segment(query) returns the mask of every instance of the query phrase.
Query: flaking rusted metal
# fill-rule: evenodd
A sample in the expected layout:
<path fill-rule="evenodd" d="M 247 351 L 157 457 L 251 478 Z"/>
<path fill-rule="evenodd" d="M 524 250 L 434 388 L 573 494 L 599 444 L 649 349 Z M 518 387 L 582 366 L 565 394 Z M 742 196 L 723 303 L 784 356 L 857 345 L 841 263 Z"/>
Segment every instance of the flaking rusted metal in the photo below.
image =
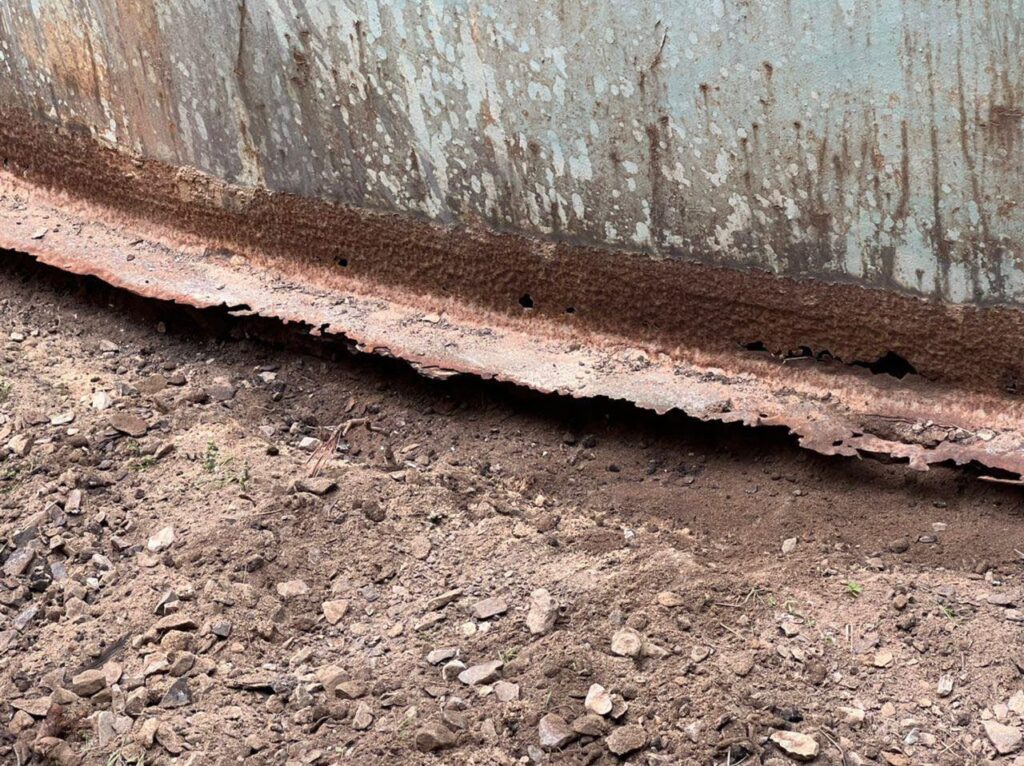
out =
<path fill-rule="evenodd" d="M 346 2 L 270 0 L 140 2 L 109 0 L 12 0 L 0 6 L 0 244 L 149 295 L 200 305 L 226 304 L 344 334 L 422 367 L 496 376 L 544 390 L 624 398 L 661 411 L 678 408 L 701 418 L 787 426 L 809 447 L 827 454 L 891 454 L 922 468 L 934 462 L 976 462 L 1018 476 L 1022 470 L 1019 390 L 1024 384 L 1024 284 L 1021 137 L 1024 73 L 1014 42 L 1024 36 L 1024 0 L 769 0 L 627 3 Z M 893 356 L 921 374 L 899 381 L 845 365 L 784 363 L 779 359 L 801 349 L 810 356 L 864 363 Z M 757 345 L 778 357 L 742 351 Z"/>

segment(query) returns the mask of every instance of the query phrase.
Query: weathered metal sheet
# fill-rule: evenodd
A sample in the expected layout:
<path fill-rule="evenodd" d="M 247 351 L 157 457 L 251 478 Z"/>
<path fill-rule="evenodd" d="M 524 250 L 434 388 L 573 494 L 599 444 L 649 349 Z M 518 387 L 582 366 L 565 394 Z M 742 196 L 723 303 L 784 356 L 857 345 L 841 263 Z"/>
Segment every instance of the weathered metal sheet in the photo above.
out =
<path fill-rule="evenodd" d="M 553 0 L 407 2 L 403 0 L 6 0 L 0 7 L 0 100 L 55 122 L 84 125 L 102 139 L 171 164 L 197 168 L 227 181 L 371 208 L 421 214 L 443 223 L 477 223 L 575 242 L 797 275 L 823 276 L 962 302 L 1023 302 L 1021 120 L 1024 115 L 1024 3 L 1019 0 L 654 0 L 642 3 Z"/>
<path fill-rule="evenodd" d="M 1024 0 L 685 0 L 674 2 L 437 2 L 305 0 L 6 0 L 0 17 L 0 245 L 149 294 L 201 305 L 225 303 L 343 333 L 424 366 L 494 375 L 545 390 L 622 397 L 662 411 L 676 406 L 699 417 L 788 426 L 809 446 L 827 454 L 888 453 L 915 464 L 974 461 L 1018 475 L 1024 472 L 1019 390 L 1024 384 L 1024 290 L 1021 129 L 1024 112 Z M 867 363 L 894 352 L 929 380 L 874 377 L 838 364 L 799 366 L 737 350 L 751 344 Z"/>

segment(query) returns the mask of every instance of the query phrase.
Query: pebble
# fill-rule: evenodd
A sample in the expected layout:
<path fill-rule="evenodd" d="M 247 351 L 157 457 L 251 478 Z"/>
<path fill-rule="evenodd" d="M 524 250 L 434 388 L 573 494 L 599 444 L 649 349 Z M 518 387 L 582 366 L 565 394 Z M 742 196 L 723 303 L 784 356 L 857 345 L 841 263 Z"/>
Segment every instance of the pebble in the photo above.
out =
<path fill-rule="evenodd" d="M 620 756 L 624 756 L 642 748 L 647 744 L 647 735 L 642 727 L 635 725 L 627 725 L 615 729 L 606 739 L 606 745 L 613 754 Z"/>
<path fill-rule="evenodd" d="M 187 706 L 191 704 L 193 699 L 190 687 L 186 678 L 179 678 L 168 690 L 164 695 L 160 702 L 160 707 L 169 709 Z"/>
<path fill-rule="evenodd" d="M 586 696 L 584 705 L 587 710 L 599 716 L 604 716 L 610 713 L 612 709 L 612 701 L 611 696 L 601 684 L 592 684 L 590 687 Z"/>
<path fill-rule="evenodd" d="M 1007 704 L 1008 709 L 1020 717 L 1024 717 L 1024 691 L 1017 691 L 1010 699 Z"/>
<path fill-rule="evenodd" d="M 479 620 L 484 620 L 492 618 L 504 613 L 508 608 L 506 601 L 502 598 L 498 597 L 492 597 L 478 602 L 473 606 L 472 613 L 473 617 Z"/>
<path fill-rule="evenodd" d="M 560 750 L 577 738 L 576 733 L 562 717 L 553 713 L 549 713 L 541 718 L 538 725 L 538 731 L 540 746 L 546 750 Z"/>
<path fill-rule="evenodd" d="M 385 519 L 386 515 L 384 510 L 376 500 L 366 500 L 362 506 L 362 512 L 367 519 L 375 523 L 381 522 Z"/>
<path fill-rule="evenodd" d="M 294 482 L 293 488 L 295 492 L 304 492 L 319 496 L 324 496 L 336 489 L 337 484 L 333 479 L 327 478 L 300 478 Z"/>
<path fill-rule="evenodd" d="M 798 539 L 794 537 L 795 538 L 789 538 L 784 541 L 782 545 L 781 550 L 784 555 L 788 555 L 793 553 L 796 549 L 798 544 Z"/>
<path fill-rule="evenodd" d="M 428 653 L 425 660 L 432 665 L 437 665 L 453 658 L 457 655 L 458 649 L 454 647 L 443 648 L 435 649 Z"/>
<path fill-rule="evenodd" d="M 360 731 L 369 729 L 372 725 L 374 719 L 371 711 L 369 707 L 366 703 L 360 703 L 353 717 L 352 726 L 355 730 Z"/>
<path fill-rule="evenodd" d="M 609 725 L 603 717 L 591 713 L 579 717 L 572 722 L 571 726 L 574 732 L 582 736 L 598 737 L 604 736 L 607 731 Z"/>
<path fill-rule="evenodd" d="M 92 669 L 81 672 L 72 678 L 71 690 L 76 694 L 83 697 L 88 697 L 97 693 L 106 687 L 106 676 L 103 670 L 99 669 Z"/>
<path fill-rule="evenodd" d="M 846 706 L 848 707 L 840 707 L 838 711 L 842 716 L 843 721 L 848 725 L 855 728 L 860 726 L 864 723 L 866 716 L 865 711 L 859 708 Z"/>
<path fill-rule="evenodd" d="M 755 665 L 755 658 L 753 654 L 749 652 L 745 652 L 731 658 L 728 663 L 731 671 L 735 674 L 741 677 L 747 676 L 753 669 Z"/>
<path fill-rule="evenodd" d="M 444 665 L 442 669 L 442 678 L 446 681 L 452 681 L 459 677 L 466 669 L 466 665 L 462 662 L 458 660 L 451 660 Z"/>
<path fill-rule="evenodd" d="M 952 693 L 954 689 L 954 678 L 948 675 L 944 675 L 939 680 L 937 684 L 936 691 L 937 695 L 942 698 L 949 697 Z"/>
<path fill-rule="evenodd" d="M 883 649 L 876 653 L 873 659 L 873 665 L 877 668 L 886 668 L 893 664 L 895 658 L 892 652 L 886 649 Z"/>
<path fill-rule="evenodd" d="M 1019 727 L 1006 725 L 994 720 L 983 721 L 983 727 L 987 736 L 999 754 L 1006 755 L 1015 752 L 1021 747 L 1022 735 Z"/>
<path fill-rule="evenodd" d="M 417 750 L 423 753 L 427 753 L 454 747 L 457 736 L 439 722 L 433 722 L 425 725 L 416 732 L 414 739 L 414 743 Z"/>
<path fill-rule="evenodd" d="M 819 752 L 819 742 L 812 736 L 797 732 L 776 730 L 771 734 L 770 740 L 789 756 L 797 760 L 810 761 L 815 759 Z"/>
<path fill-rule="evenodd" d="M 669 591 L 663 591 L 658 594 L 655 601 L 660 605 L 667 608 L 674 608 L 683 606 L 685 602 L 683 598 L 675 592 Z"/>
<path fill-rule="evenodd" d="M 149 538 L 147 542 L 147 549 L 153 553 L 158 553 L 167 549 L 175 542 L 175 532 L 173 526 L 165 526 Z"/>
<path fill-rule="evenodd" d="M 643 645 L 643 638 L 637 631 L 631 628 L 622 628 L 613 635 L 611 642 L 611 650 L 614 654 L 625 657 L 638 657 L 642 651 Z"/>
<path fill-rule="evenodd" d="M 327 622 L 331 625 L 336 625 L 342 620 L 349 610 L 349 601 L 345 600 L 329 600 L 321 603 L 322 611 Z"/>
<path fill-rule="evenodd" d="M 517 684 L 502 680 L 494 683 L 494 693 L 498 700 L 502 702 L 511 702 L 520 698 L 520 686 Z"/>
<path fill-rule="evenodd" d="M 472 666 L 458 674 L 458 680 L 467 685 L 473 686 L 479 684 L 491 683 L 500 677 L 500 672 L 504 664 L 501 660 L 495 660 Z"/>
<path fill-rule="evenodd" d="M 136 438 L 140 438 L 146 434 L 148 430 L 148 424 L 142 418 L 126 413 L 119 413 L 112 415 L 109 421 L 110 426 L 117 431 Z"/>
<path fill-rule="evenodd" d="M 302 580 L 293 580 L 279 583 L 276 586 L 277 593 L 284 599 L 289 599 L 307 595 L 310 591 L 308 584 Z"/>
<path fill-rule="evenodd" d="M 530 598 L 530 604 L 526 619 L 527 628 L 532 635 L 544 635 L 553 629 L 558 617 L 558 604 L 547 589 L 539 588 L 532 592 Z"/>
<path fill-rule="evenodd" d="M 429 538 L 424 535 L 417 535 L 410 540 L 409 547 L 409 552 L 412 557 L 418 560 L 426 560 L 432 550 L 432 545 Z"/>

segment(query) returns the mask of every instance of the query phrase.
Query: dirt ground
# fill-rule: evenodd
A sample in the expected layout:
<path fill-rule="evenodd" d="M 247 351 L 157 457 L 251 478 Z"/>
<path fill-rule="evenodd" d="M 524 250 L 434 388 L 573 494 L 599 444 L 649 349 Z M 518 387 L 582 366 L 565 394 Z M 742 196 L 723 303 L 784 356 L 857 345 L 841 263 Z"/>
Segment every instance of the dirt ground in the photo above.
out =
<path fill-rule="evenodd" d="M 899 465 L 818 458 L 798 450 L 784 433 L 700 424 L 679 415 L 658 417 L 616 402 L 573 402 L 473 380 L 426 381 L 397 361 L 352 355 L 341 340 L 314 341 L 272 323 L 144 301 L 1 254 L 0 276 L 0 764 L 616 764 L 1020 764 L 1024 709 L 1024 523 L 1020 491 L 945 468 L 918 475 Z"/>

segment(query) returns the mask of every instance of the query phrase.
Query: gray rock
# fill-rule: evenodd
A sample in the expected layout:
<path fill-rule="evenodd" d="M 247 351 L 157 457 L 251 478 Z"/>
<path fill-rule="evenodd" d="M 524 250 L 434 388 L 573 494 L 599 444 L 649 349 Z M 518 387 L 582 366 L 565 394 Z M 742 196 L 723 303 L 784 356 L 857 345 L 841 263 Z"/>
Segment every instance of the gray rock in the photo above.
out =
<path fill-rule="evenodd" d="M 1018 727 L 1006 725 L 994 720 L 983 721 L 983 727 L 987 736 L 999 754 L 1004 755 L 1010 754 L 1019 750 L 1022 742 L 1022 733 Z"/>
<path fill-rule="evenodd" d="M 547 750 L 558 750 L 571 743 L 578 735 L 561 716 L 551 713 L 540 719 L 538 726 L 538 734 L 541 747 Z"/>
<path fill-rule="evenodd" d="M 424 753 L 432 752 L 453 747 L 456 742 L 456 736 L 439 722 L 433 722 L 425 725 L 416 732 L 414 739 L 414 743 L 417 750 Z"/>
<path fill-rule="evenodd" d="M 489 619 L 502 614 L 507 611 L 507 603 L 503 598 L 497 597 L 492 597 L 476 603 L 473 608 L 472 613 L 474 618 L 481 620 Z"/>
<path fill-rule="evenodd" d="M 82 697 L 87 697 L 92 696 L 106 687 L 106 677 L 104 671 L 100 669 L 92 669 L 81 672 L 72 678 L 71 690 L 76 694 Z"/>
<path fill-rule="evenodd" d="M 640 726 L 629 725 L 616 728 L 606 739 L 606 745 L 613 754 L 623 756 L 642 748 L 647 744 L 647 734 Z"/>
<path fill-rule="evenodd" d="M 428 653 L 425 660 L 432 665 L 437 665 L 453 658 L 458 654 L 458 649 L 454 647 L 443 648 L 435 649 Z"/>
<path fill-rule="evenodd" d="M 637 657 L 641 654 L 643 647 L 643 638 L 637 631 L 631 628 L 622 628 L 613 635 L 611 643 L 611 651 L 617 655 L 627 657 Z"/>
<path fill-rule="evenodd" d="M 374 718 L 370 709 L 366 703 L 360 703 L 357 708 L 352 721 L 352 728 L 358 731 L 363 731 L 368 729 L 372 726 Z"/>
<path fill-rule="evenodd" d="M 504 664 L 501 660 L 494 660 L 492 661 L 472 666 L 461 672 L 458 676 L 458 680 L 463 683 L 471 686 L 483 683 L 490 683 L 496 680 L 500 677 L 500 671 Z"/>
<path fill-rule="evenodd" d="M 551 631 L 556 623 L 558 615 L 558 604 L 547 589 L 540 588 L 533 591 L 530 597 L 530 605 L 526 620 L 527 627 L 532 635 L 542 635 Z"/>

